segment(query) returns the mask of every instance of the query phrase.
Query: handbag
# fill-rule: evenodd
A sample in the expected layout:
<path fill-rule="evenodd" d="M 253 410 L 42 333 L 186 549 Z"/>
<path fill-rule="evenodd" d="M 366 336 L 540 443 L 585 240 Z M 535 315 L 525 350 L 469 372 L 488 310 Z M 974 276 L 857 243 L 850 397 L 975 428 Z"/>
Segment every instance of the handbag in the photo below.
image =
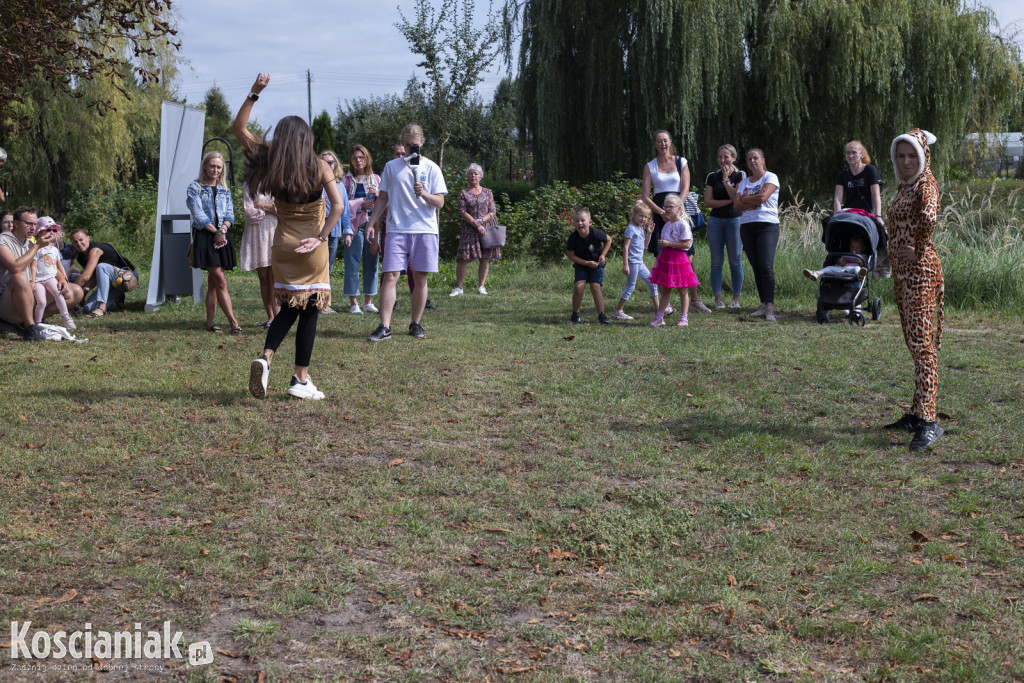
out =
<path fill-rule="evenodd" d="M 114 281 L 114 286 L 123 288 L 125 292 L 130 292 L 137 288 L 139 281 L 134 271 L 128 268 L 123 268 L 118 270 L 117 275 Z"/>
<path fill-rule="evenodd" d="M 506 240 L 506 226 L 497 225 L 495 226 L 490 226 L 486 228 L 484 234 L 480 236 L 480 244 L 482 248 L 489 249 L 504 247 Z"/>
<path fill-rule="evenodd" d="M 186 253 L 186 257 L 189 267 L 195 269 L 194 252 L 194 240 L 189 246 Z M 194 239 L 194 233 L 193 236 Z"/>

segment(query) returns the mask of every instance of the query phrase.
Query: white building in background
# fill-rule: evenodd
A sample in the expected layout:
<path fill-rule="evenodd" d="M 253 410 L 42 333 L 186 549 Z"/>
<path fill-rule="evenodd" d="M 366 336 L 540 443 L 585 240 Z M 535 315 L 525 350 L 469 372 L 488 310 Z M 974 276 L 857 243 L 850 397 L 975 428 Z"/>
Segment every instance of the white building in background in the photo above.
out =
<path fill-rule="evenodd" d="M 985 134 L 971 133 L 964 137 L 966 145 L 977 147 L 979 152 L 976 157 L 978 161 L 974 170 L 978 175 L 1013 175 L 1024 160 L 1024 132 L 1007 132 L 1005 133 L 989 133 Z"/>

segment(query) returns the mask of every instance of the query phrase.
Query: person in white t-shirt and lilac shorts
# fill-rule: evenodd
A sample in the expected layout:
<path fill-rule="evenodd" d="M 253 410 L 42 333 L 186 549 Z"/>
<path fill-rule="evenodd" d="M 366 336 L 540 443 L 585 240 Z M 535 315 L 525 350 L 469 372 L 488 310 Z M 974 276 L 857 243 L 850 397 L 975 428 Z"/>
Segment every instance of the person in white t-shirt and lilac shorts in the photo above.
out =
<path fill-rule="evenodd" d="M 749 175 L 734 188 L 729 184 L 725 184 L 735 210 L 742 212 L 740 219 L 740 235 L 743 248 L 754 271 L 756 284 L 761 304 L 750 316 L 755 317 L 764 317 L 767 322 L 775 322 L 774 301 L 775 290 L 774 261 L 780 233 L 780 223 L 778 211 L 779 179 L 775 174 L 767 171 L 763 150 L 752 147 L 746 157 Z"/>
<path fill-rule="evenodd" d="M 419 339 L 426 336 L 420 322 L 427 300 L 427 275 L 438 272 L 439 240 L 437 210 L 443 207 L 447 189 L 441 169 L 433 162 L 418 153 L 425 136 L 417 124 L 409 124 L 402 130 L 402 143 L 408 155 L 387 162 L 381 175 L 378 197 L 366 235 L 370 243 L 376 243 L 377 224 L 387 208 L 387 239 L 384 246 L 380 300 L 381 323 L 368 338 L 371 343 L 391 339 L 390 321 L 396 296 L 397 280 L 408 264 L 412 271 L 415 287 L 412 296 L 412 310 L 409 334 Z"/>

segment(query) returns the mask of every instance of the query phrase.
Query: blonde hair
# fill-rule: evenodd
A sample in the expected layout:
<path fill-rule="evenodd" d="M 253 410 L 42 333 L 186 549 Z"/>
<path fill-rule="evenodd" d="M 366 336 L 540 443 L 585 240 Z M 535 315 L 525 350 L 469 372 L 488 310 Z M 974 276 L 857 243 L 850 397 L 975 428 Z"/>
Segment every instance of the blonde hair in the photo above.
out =
<path fill-rule="evenodd" d="M 198 180 L 201 183 L 205 183 L 207 179 L 205 167 L 210 159 L 215 158 L 219 158 L 222 163 L 222 170 L 218 182 L 226 191 L 228 188 L 226 182 L 227 169 L 222 154 L 218 151 L 210 151 L 205 154 L 202 159 Z"/>
<path fill-rule="evenodd" d="M 638 215 L 646 218 L 650 218 L 652 214 L 652 210 L 642 201 L 637 201 L 632 208 L 630 215 L 630 221 L 636 224 L 634 220 Z"/>
<path fill-rule="evenodd" d="M 680 221 L 692 226 L 692 222 L 688 214 L 685 210 L 685 202 L 678 193 L 670 193 L 665 199 L 663 203 L 665 207 L 671 206 L 675 206 L 681 209 L 679 216 Z"/>
<path fill-rule="evenodd" d="M 718 149 L 718 151 L 726 150 L 730 153 L 734 161 L 737 161 L 738 155 L 736 148 L 732 145 L 727 143 L 722 145 Z"/>
<path fill-rule="evenodd" d="M 426 140 L 422 128 L 417 124 L 407 124 L 402 130 L 400 138 L 400 142 L 404 145 L 405 139 L 412 137 L 417 137 L 422 140 Z"/>
<path fill-rule="evenodd" d="M 342 179 L 344 175 L 344 170 L 341 162 L 336 153 L 330 150 L 320 151 L 319 158 L 323 159 L 324 156 L 330 156 L 334 161 L 333 171 L 336 182 Z"/>
<path fill-rule="evenodd" d="M 851 140 L 844 146 L 844 150 L 851 145 L 855 145 L 859 148 L 861 155 L 861 159 L 864 164 L 871 164 L 871 159 L 864 145 L 858 140 Z"/>

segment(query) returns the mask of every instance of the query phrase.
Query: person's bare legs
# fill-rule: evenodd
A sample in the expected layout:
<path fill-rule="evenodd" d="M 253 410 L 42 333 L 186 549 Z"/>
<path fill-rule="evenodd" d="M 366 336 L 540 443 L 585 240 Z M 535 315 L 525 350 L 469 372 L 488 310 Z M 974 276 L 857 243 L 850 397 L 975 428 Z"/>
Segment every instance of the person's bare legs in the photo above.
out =
<path fill-rule="evenodd" d="M 269 319 L 267 320 L 272 321 L 280 309 L 279 303 L 274 295 L 273 284 L 273 272 L 271 266 L 257 268 L 256 270 L 260 285 L 261 298 Z"/>
<path fill-rule="evenodd" d="M 583 293 L 586 286 L 586 281 L 582 280 L 578 280 L 574 284 L 572 299 L 572 313 L 580 313 Z"/>
<path fill-rule="evenodd" d="M 238 323 L 233 314 L 232 303 L 227 288 L 225 273 L 223 268 L 219 266 L 211 266 L 208 270 L 208 290 L 206 300 L 207 321 L 206 328 L 212 327 L 216 310 L 218 303 L 224 312 L 232 329 L 238 327 Z"/>
<path fill-rule="evenodd" d="M 590 288 L 595 306 L 599 315 L 604 314 L 604 305 L 603 294 L 601 284 L 594 282 L 590 282 Z"/>
<path fill-rule="evenodd" d="M 489 271 L 489 259 L 483 258 L 479 259 L 478 274 L 478 287 L 484 287 Z"/>
<path fill-rule="evenodd" d="M 457 278 L 456 288 L 460 289 L 464 289 L 464 283 L 468 265 L 468 261 L 457 260 L 456 272 Z"/>
<path fill-rule="evenodd" d="M 390 328 L 391 319 L 397 294 L 397 283 L 402 271 L 394 271 L 383 273 L 379 294 L 381 303 L 380 307 L 381 325 Z"/>
<path fill-rule="evenodd" d="M 419 323 L 425 307 L 428 296 L 428 286 L 427 288 L 428 272 L 413 271 L 413 275 L 415 288 L 411 296 L 411 322 Z"/>

